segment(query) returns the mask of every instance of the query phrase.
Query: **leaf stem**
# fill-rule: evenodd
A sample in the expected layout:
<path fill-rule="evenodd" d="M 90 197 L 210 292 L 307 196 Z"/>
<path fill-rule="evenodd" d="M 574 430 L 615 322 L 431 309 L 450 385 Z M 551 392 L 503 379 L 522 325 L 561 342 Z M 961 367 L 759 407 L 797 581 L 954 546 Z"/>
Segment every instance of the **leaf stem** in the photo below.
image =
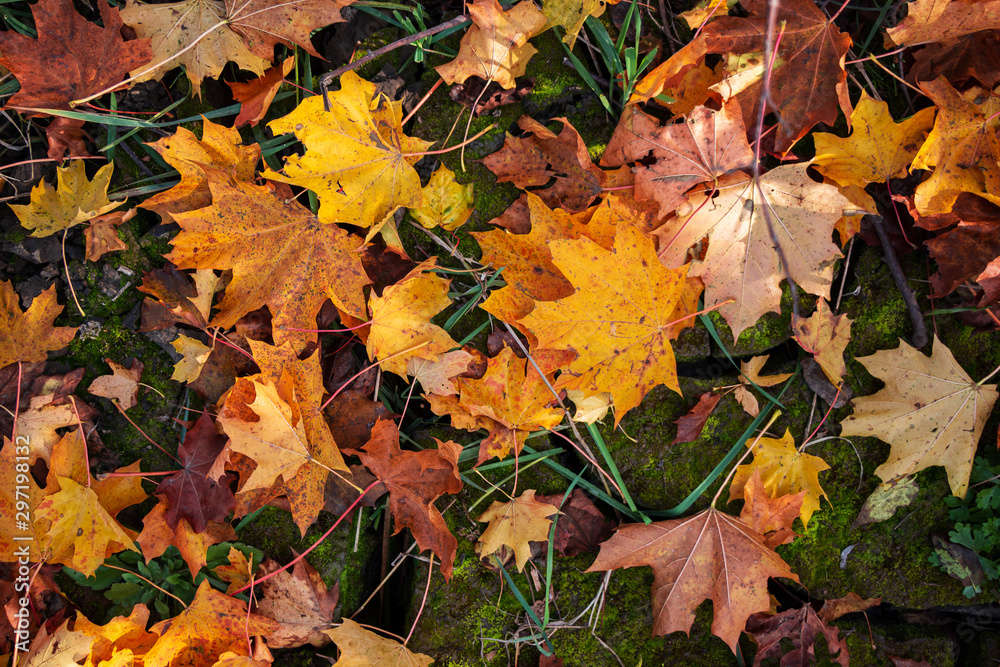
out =
<path fill-rule="evenodd" d="M 414 153 L 403 153 L 402 158 L 444 154 L 465 146 L 473 142 L 486 133 L 493 129 L 497 125 L 493 123 L 472 137 L 459 144 L 450 147 L 437 150 Z"/>
<path fill-rule="evenodd" d="M 64 231 L 61 244 L 62 256 L 66 278 L 69 288 L 76 306 L 82 317 L 87 317 L 79 302 L 69 273 L 65 245 L 69 227 L 67 227 Z"/>

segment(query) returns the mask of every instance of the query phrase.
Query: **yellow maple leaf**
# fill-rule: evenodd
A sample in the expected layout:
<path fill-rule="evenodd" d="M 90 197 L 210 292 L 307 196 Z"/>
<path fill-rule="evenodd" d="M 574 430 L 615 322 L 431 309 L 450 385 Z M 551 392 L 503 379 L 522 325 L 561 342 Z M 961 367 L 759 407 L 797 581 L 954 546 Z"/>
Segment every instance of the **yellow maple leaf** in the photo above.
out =
<path fill-rule="evenodd" d="M 415 358 L 437 361 L 439 356 L 459 346 L 444 329 L 430 322 L 431 318 L 452 303 L 447 294 L 450 281 L 430 272 L 435 266 L 435 259 L 431 258 L 419 265 L 395 284 L 386 288 L 381 297 L 372 293 L 369 303 L 372 315 L 367 341 L 368 355 L 373 360 L 378 359 L 382 361 L 382 369 L 406 378 L 408 361 Z"/>
<path fill-rule="evenodd" d="M 769 387 L 784 381 L 791 377 L 792 373 L 787 373 L 761 377 L 760 372 L 770 355 L 757 356 L 745 361 L 740 362 L 740 374 L 744 379 L 734 392 L 734 397 L 749 415 L 756 417 L 760 411 L 756 396 L 752 392 L 752 385 L 755 384 L 760 387 Z"/>
<path fill-rule="evenodd" d="M 574 45 L 578 34 L 588 17 L 600 17 L 608 4 L 617 4 L 621 0 L 546 0 L 543 5 L 542 12 L 547 21 L 546 28 L 561 26 L 566 30 L 562 39 L 571 49 Z"/>
<path fill-rule="evenodd" d="M 171 344 L 175 351 L 182 355 L 182 359 L 176 363 L 170 379 L 179 382 L 194 382 L 200 375 L 202 369 L 213 349 L 196 339 L 180 334 Z"/>
<path fill-rule="evenodd" d="M 817 308 L 814 314 L 807 318 L 800 317 L 794 314 L 792 323 L 795 339 L 804 350 L 812 354 L 826 376 L 834 386 L 840 386 L 847 371 L 843 356 L 847 345 L 850 341 L 850 332 L 852 321 L 845 315 L 834 315 L 830 310 L 824 298 L 817 301 Z"/>
<path fill-rule="evenodd" d="M 537 349 L 574 350 L 578 355 L 559 378 L 556 387 L 584 390 L 589 393 L 611 392 L 616 410 L 616 426 L 624 414 L 640 404 L 643 396 L 656 385 L 663 384 L 679 393 L 675 360 L 669 340 L 677 334 L 670 330 L 681 319 L 685 325 L 692 322 L 686 307 L 687 267 L 668 269 L 657 261 L 651 239 L 633 228 L 624 227 L 617 230 L 613 250 L 609 252 L 587 238 L 549 243 L 554 263 L 576 289 L 574 294 L 554 302 L 537 302 L 533 311 L 520 322 L 538 338 Z"/>
<path fill-rule="evenodd" d="M 18 297 L 11 282 L 5 281 L 0 284 L 0 350 L 0 368 L 16 362 L 38 362 L 47 360 L 47 352 L 60 349 L 68 345 L 75 335 L 78 327 L 52 327 L 54 320 L 62 311 L 63 307 L 56 302 L 56 287 L 51 286 L 35 298 L 27 311 L 21 311 Z"/>
<path fill-rule="evenodd" d="M 276 133 L 293 132 L 306 148 L 305 155 L 287 157 L 281 173 L 268 169 L 262 174 L 265 178 L 300 186 L 316 192 L 320 200 L 319 220 L 323 222 L 343 222 L 367 228 L 380 225 L 399 207 L 418 208 L 422 198 L 420 178 L 411 165 L 411 153 L 422 151 L 431 143 L 405 136 L 387 96 L 376 94 L 376 87 L 350 71 L 341 76 L 341 90 L 329 94 L 330 112 L 325 111 L 322 96 L 307 97 L 290 114 L 267 125 Z"/>
<path fill-rule="evenodd" d="M 930 358 L 902 341 L 896 349 L 879 351 L 872 355 L 856 358 L 872 374 L 887 385 L 874 395 L 854 399 L 855 413 L 841 423 L 843 436 L 877 437 L 891 445 L 889 460 L 876 469 L 876 474 L 885 481 L 893 480 L 936 465 L 945 466 L 952 494 L 965 498 L 979 439 L 998 396 L 997 387 L 974 382 L 956 361 L 952 352 L 935 337 Z"/>
<path fill-rule="evenodd" d="M 745 485 L 755 471 L 759 470 L 767 494 L 772 499 L 805 491 L 799 515 L 806 527 L 812 514 L 820 508 L 820 498 L 827 496 L 819 483 L 818 473 L 831 468 L 822 458 L 801 452 L 796 449 L 792 435 L 787 430 L 781 439 L 760 437 L 755 446 L 750 440 L 748 446 L 753 445 L 753 462 L 737 467 L 729 491 L 730 501 L 744 498 Z"/>
<path fill-rule="evenodd" d="M 526 42 L 546 26 L 546 18 L 530 1 L 522 1 L 507 11 L 503 10 L 498 0 L 475 0 L 466 7 L 474 24 L 462 38 L 458 56 L 450 62 L 434 68 L 447 84 L 464 83 L 469 76 L 476 76 L 487 81 L 495 81 L 506 90 L 515 88 L 515 78 L 524 75 L 527 63 L 537 50 Z"/>
<path fill-rule="evenodd" d="M 816 152 L 813 163 L 818 171 L 841 186 L 854 185 L 862 187 L 873 182 L 884 182 L 892 178 L 904 176 L 932 126 L 936 111 L 934 107 L 928 107 L 899 123 L 894 123 L 886 102 L 878 102 L 864 93 L 851 114 L 852 134 L 843 139 L 832 134 L 817 132 L 813 134 Z"/>
<path fill-rule="evenodd" d="M 340 658 L 332 667 L 363 667 L 376 664 L 380 667 L 427 667 L 435 660 L 423 654 L 415 654 L 399 643 L 376 634 L 363 628 L 352 620 L 344 618 L 339 627 L 324 631 L 336 644 L 341 653 Z"/>
<path fill-rule="evenodd" d="M 158 636 L 145 630 L 149 616 L 149 609 L 140 602 L 133 609 L 128 617 L 117 616 L 103 626 L 97 625 L 78 612 L 74 622 L 74 630 L 94 638 L 94 642 L 84 667 L 107 667 L 118 664 L 113 661 L 123 652 L 128 652 L 130 660 L 121 662 L 124 667 L 130 667 L 134 664 L 131 658 L 143 655 L 155 642 Z"/>
<path fill-rule="evenodd" d="M 113 172 L 113 162 L 103 166 L 97 173 L 92 181 L 87 180 L 83 160 L 73 160 L 69 166 L 57 168 L 57 188 L 53 187 L 48 181 L 43 180 L 32 189 L 30 203 L 26 205 L 10 205 L 22 225 L 32 231 L 31 237 L 46 237 L 101 215 L 119 206 L 125 202 L 111 202 L 106 195 Z"/>
<path fill-rule="evenodd" d="M 16 522 L 24 518 L 17 513 L 25 513 L 25 505 L 18 503 L 25 503 L 29 511 L 38 506 L 43 495 L 30 472 L 28 460 L 21 458 L 29 455 L 29 444 L 19 438 L 15 443 L 4 436 L 2 449 L 0 452 L 0 513 L 0 562 L 16 562 L 22 547 L 27 547 L 30 561 L 37 562 L 41 561 L 38 545 L 41 534 L 33 533 L 32 529 L 22 530 Z M 15 541 L 15 537 L 24 537 L 34 535 L 36 539 Z"/>
<path fill-rule="evenodd" d="M 442 164 L 432 175 L 427 185 L 422 189 L 423 199 L 421 206 L 410 210 L 411 216 L 424 227 L 428 229 L 439 226 L 448 231 L 453 231 L 466 222 L 472 213 L 473 184 L 462 185 L 455 180 L 454 172 Z"/>
<path fill-rule="evenodd" d="M 502 547 L 509 547 L 514 553 L 517 567 L 520 572 L 530 557 L 530 541 L 547 541 L 552 520 L 550 516 L 558 514 L 559 510 L 555 505 L 535 500 L 535 490 L 526 490 L 518 497 L 506 502 L 494 501 L 486 511 L 476 519 L 480 522 L 490 522 L 479 538 L 476 546 L 479 557 L 484 558 L 496 552 Z"/>

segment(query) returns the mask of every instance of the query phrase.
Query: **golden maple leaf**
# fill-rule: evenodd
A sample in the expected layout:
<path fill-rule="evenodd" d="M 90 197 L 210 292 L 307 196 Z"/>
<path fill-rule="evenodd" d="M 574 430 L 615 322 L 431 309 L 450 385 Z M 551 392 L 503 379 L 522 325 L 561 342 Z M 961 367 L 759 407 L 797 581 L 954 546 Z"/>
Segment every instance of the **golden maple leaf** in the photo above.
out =
<path fill-rule="evenodd" d="M 806 527 L 812 514 L 820 508 L 820 498 L 827 495 L 820 485 L 818 473 L 831 467 L 821 458 L 796 450 L 792 436 L 787 429 L 781 439 L 761 437 L 753 447 L 753 461 L 737 467 L 729 491 L 730 501 L 743 498 L 746 483 L 754 472 L 759 470 L 769 497 L 774 498 L 805 491 L 799 515 Z"/>
<path fill-rule="evenodd" d="M 472 214 L 473 184 L 462 185 L 458 183 L 453 172 L 442 163 L 432 175 L 427 185 L 422 190 L 422 204 L 417 208 L 410 211 L 411 216 L 424 227 L 428 229 L 439 226 L 448 231 L 452 231 L 464 224 Z"/>
<path fill-rule="evenodd" d="M 894 123 L 886 102 L 876 101 L 864 93 L 850 116 L 852 132 L 849 137 L 841 138 L 833 134 L 817 132 L 813 134 L 816 154 L 813 163 L 817 171 L 842 186 L 854 185 L 861 187 L 873 182 L 884 182 L 892 178 L 904 176 L 932 126 L 936 112 L 935 107 L 928 107 L 899 123 Z"/>
<path fill-rule="evenodd" d="M 515 77 L 524 75 L 528 61 L 538 51 L 526 42 L 542 30 L 547 22 L 545 17 L 530 1 L 522 1 L 507 11 L 503 10 L 498 0 L 475 0 L 466 6 L 474 24 L 462 38 L 458 56 L 450 62 L 434 68 L 447 84 L 464 83 L 469 76 L 476 76 L 487 81 L 495 81 L 507 91 L 515 87 Z"/>
<path fill-rule="evenodd" d="M 825 299 L 819 298 L 816 311 L 808 318 L 800 317 L 794 314 L 792 324 L 795 339 L 804 350 L 812 354 L 826 376 L 834 386 L 840 386 L 847 371 L 843 356 L 847 345 L 850 341 L 850 333 L 852 320 L 845 315 L 833 315 Z"/>
<path fill-rule="evenodd" d="M 95 639 L 86 665 L 104 665 L 108 667 L 119 663 L 124 667 L 131 663 L 118 658 L 115 663 L 113 657 L 120 652 L 130 652 L 129 658 L 142 656 L 155 642 L 158 636 L 145 630 L 150 615 L 148 608 L 140 602 L 132 610 L 129 616 L 117 616 L 101 627 L 79 613 L 74 620 L 74 631 L 83 633 Z"/>
<path fill-rule="evenodd" d="M 51 286 L 35 298 L 27 311 L 21 311 L 18 301 L 18 297 L 11 282 L 5 281 L 0 284 L 0 307 L 3 313 L 0 317 L 0 368 L 16 362 L 38 362 L 47 360 L 47 352 L 60 349 L 68 345 L 75 335 L 78 327 L 53 327 L 53 322 L 64 308 L 56 303 L 56 287 Z"/>
<path fill-rule="evenodd" d="M 73 160 L 68 167 L 57 167 L 57 179 L 58 185 L 55 189 L 48 181 L 43 180 L 32 189 L 30 205 L 10 205 L 22 225 L 32 231 L 31 237 L 46 237 L 87 221 L 120 206 L 124 202 L 111 202 L 106 195 L 114 167 L 112 162 L 104 166 L 97 172 L 92 182 L 87 180 L 83 160 Z"/>
<path fill-rule="evenodd" d="M 626 412 L 639 405 L 643 396 L 656 385 L 663 384 L 680 393 L 674 357 L 669 340 L 677 335 L 670 329 L 677 324 L 690 324 L 689 313 L 687 267 L 668 269 L 657 262 L 651 239 L 631 227 L 617 229 L 613 250 L 609 252 L 588 238 L 549 242 L 554 263 L 576 289 L 574 294 L 553 302 L 537 302 L 533 311 L 520 321 L 538 340 L 537 349 L 572 350 L 579 354 L 558 379 L 555 387 L 585 390 L 589 393 L 611 392 L 616 410 L 616 426 Z"/>
<path fill-rule="evenodd" d="M 324 631 L 336 644 L 341 653 L 340 658 L 332 667 L 361 667 L 365 665 L 378 665 L 382 667 L 427 667 L 435 661 L 427 655 L 413 653 L 397 642 L 365 629 L 352 620 L 344 618 L 339 627 Z"/>
<path fill-rule="evenodd" d="M 549 528 L 552 522 L 551 516 L 560 513 L 556 506 L 535 499 L 535 490 L 526 490 L 518 497 L 506 502 L 494 501 L 488 509 L 478 517 L 476 521 L 489 523 L 477 542 L 476 549 L 480 558 L 484 558 L 496 552 L 502 547 L 508 547 L 513 551 L 518 571 L 522 571 L 530 555 L 529 541 L 547 542 L 549 537 Z"/>
<path fill-rule="evenodd" d="M 982 0 L 953 2 L 949 0 L 917 0 L 907 3 L 907 17 L 896 26 L 887 29 L 886 44 L 894 43 L 903 46 L 912 46 L 934 42 L 949 42 L 965 35 L 985 30 L 1000 28 L 1000 3 L 996 0 Z"/>
<path fill-rule="evenodd" d="M 885 481 L 896 479 L 936 465 L 945 466 L 952 494 L 965 498 L 980 436 L 998 395 L 997 387 L 974 382 L 956 361 L 952 352 L 935 337 L 930 358 L 901 340 L 899 347 L 856 359 L 873 375 L 887 385 L 874 395 L 854 399 L 855 413 L 842 422 L 842 435 L 875 437 L 891 444 L 890 459 L 875 470 L 876 474 Z"/>
<path fill-rule="evenodd" d="M 320 200 L 319 220 L 326 223 L 342 222 L 376 230 L 398 207 L 419 208 L 422 200 L 420 178 L 411 165 L 421 157 L 413 154 L 422 151 L 430 144 L 404 135 L 400 124 L 399 103 L 391 103 L 385 95 L 376 94 L 376 87 L 351 71 L 340 76 L 341 89 L 328 95 L 331 111 L 325 111 L 322 96 L 307 97 L 290 114 L 267 125 L 276 133 L 293 132 L 306 148 L 305 155 L 288 157 L 280 174 L 269 169 L 262 173 L 265 178 L 300 186 L 316 192 Z"/>
<path fill-rule="evenodd" d="M 4 436 L 2 450 L 0 450 L 0 517 L 0 562 L 15 562 L 19 558 L 16 554 L 22 547 L 27 546 L 30 562 L 40 562 L 39 539 L 15 541 L 15 536 L 24 536 L 32 534 L 16 528 L 18 504 L 26 502 L 29 508 L 36 508 L 42 499 L 43 493 L 29 472 L 28 462 L 21 458 L 29 453 L 29 445 L 20 439 L 15 443 Z M 35 534 L 36 539 L 42 534 Z"/>
<path fill-rule="evenodd" d="M 709 235 L 709 247 L 704 259 L 691 264 L 690 275 L 702 277 L 706 286 L 705 307 L 716 307 L 733 330 L 734 339 L 768 311 L 780 312 L 780 282 L 788 275 L 802 290 L 828 298 L 834 270 L 834 261 L 841 253 L 832 240 L 833 225 L 854 205 L 832 185 L 815 183 L 806 172 L 807 163 L 777 167 L 762 176 L 757 186 L 749 175 L 738 173 L 721 177 L 716 186 L 685 195 L 686 201 L 677 207 L 677 215 L 654 232 L 660 242 L 659 255 L 667 267 L 679 267 L 686 262 L 689 248 Z M 784 252 L 788 265 L 781 268 L 765 215 L 769 216 L 776 237 Z"/>
<path fill-rule="evenodd" d="M 621 0 L 548 0 L 543 4 L 542 12 L 547 21 L 546 28 L 561 26 L 566 30 L 562 39 L 571 49 L 574 45 L 578 34 L 588 17 L 600 17 L 608 4 L 617 4 Z"/>

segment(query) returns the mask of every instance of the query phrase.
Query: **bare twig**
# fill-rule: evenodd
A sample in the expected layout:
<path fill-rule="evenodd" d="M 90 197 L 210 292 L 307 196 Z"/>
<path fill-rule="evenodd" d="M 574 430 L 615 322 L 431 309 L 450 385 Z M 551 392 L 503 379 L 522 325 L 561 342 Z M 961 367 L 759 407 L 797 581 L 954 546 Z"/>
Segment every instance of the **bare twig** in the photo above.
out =
<path fill-rule="evenodd" d="M 927 335 L 923 315 L 917 303 L 915 295 L 909 285 L 900 265 L 887 233 L 881 216 L 868 216 L 872 222 L 880 241 L 885 259 L 894 280 L 907 308 L 914 330 L 912 341 L 915 347 L 923 347 L 927 342 Z"/>

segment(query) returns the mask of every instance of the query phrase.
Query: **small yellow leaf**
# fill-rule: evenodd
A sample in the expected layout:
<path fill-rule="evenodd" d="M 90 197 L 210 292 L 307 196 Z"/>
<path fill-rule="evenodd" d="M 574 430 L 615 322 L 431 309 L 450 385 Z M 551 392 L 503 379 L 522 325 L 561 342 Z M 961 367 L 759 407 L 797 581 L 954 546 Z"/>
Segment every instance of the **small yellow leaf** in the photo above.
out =
<path fill-rule="evenodd" d="M 482 559 L 504 546 L 509 547 L 514 553 L 517 567 L 520 572 L 530 557 L 530 541 L 547 541 L 552 518 L 547 518 L 559 512 L 556 506 L 535 500 L 535 490 L 527 490 L 519 497 L 506 502 L 494 501 L 488 510 L 478 517 L 477 522 L 490 522 L 477 543 L 477 552 Z"/>
<path fill-rule="evenodd" d="M 452 171 L 442 164 L 432 175 L 427 186 L 423 188 L 423 204 L 410 212 L 414 219 L 427 229 L 439 226 L 448 231 L 453 231 L 463 224 L 472 214 L 473 184 L 463 185 L 457 182 Z"/>
<path fill-rule="evenodd" d="M 847 372 L 844 356 L 845 349 L 850 340 L 850 332 L 852 321 L 845 315 L 833 315 L 825 299 L 820 298 L 817 303 L 817 311 L 808 318 L 799 317 L 793 313 L 793 328 L 795 339 L 804 350 L 812 354 L 826 376 L 834 386 L 839 386 Z"/>
<path fill-rule="evenodd" d="M 54 188 L 51 184 L 44 180 L 32 189 L 30 203 L 26 205 L 9 205 L 23 226 L 31 230 L 33 237 L 46 237 L 96 217 L 119 206 L 124 202 L 111 202 L 106 195 L 113 172 L 113 162 L 99 169 L 92 182 L 87 180 L 83 160 L 75 160 L 67 167 L 57 167 L 58 187 Z"/>
<path fill-rule="evenodd" d="M 198 378 L 213 349 L 205 345 L 198 340 L 179 333 L 177 340 L 172 341 L 171 346 L 184 357 L 175 364 L 171 380 L 179 382 L 193 382 Z"/>

